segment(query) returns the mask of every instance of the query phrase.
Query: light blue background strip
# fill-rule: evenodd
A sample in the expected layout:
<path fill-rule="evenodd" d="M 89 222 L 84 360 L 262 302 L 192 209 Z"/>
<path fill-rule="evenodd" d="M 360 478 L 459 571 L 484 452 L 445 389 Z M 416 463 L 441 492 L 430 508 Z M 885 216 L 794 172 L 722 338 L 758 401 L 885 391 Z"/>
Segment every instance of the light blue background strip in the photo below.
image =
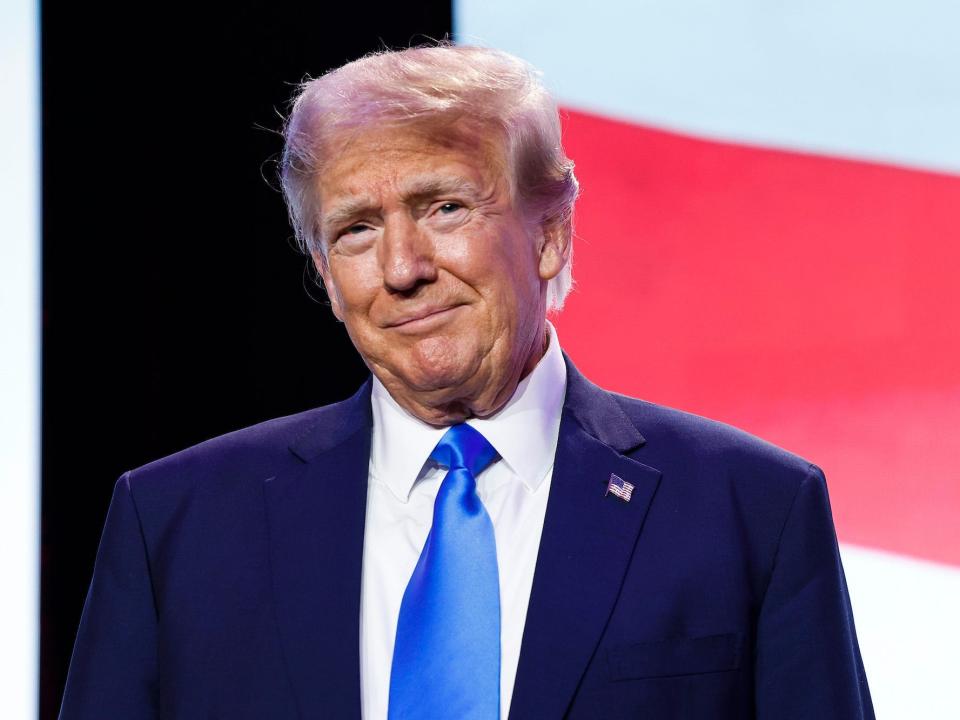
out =
<path fill-rule="evenodd" d="M 0 716 L 13 720 L 34 720 L 37 716 L 38 643 L 39 448 L 39 187 L 38 8 L 34 0 L 7 0 L 0 5 L 0 137 L 0 341 L 0 576 L 3 580 L 0 607 Z"/>
<path fill-rule="evenodd" d="M 723 3 L 700 0 L 637 0 L 632 2 L 559 0 L 539 4 L 528 0 L 454 0 L 455 29 L 458 42 L 496 46 L 524 57 L 545 72 L 547 82 L 567 106 L 707 137 L 862 158 L 956 172 L 960 166 L 960 6 L 955 0 L 812 0 L 790 3 L 763 0 L 733 0 Z"/>

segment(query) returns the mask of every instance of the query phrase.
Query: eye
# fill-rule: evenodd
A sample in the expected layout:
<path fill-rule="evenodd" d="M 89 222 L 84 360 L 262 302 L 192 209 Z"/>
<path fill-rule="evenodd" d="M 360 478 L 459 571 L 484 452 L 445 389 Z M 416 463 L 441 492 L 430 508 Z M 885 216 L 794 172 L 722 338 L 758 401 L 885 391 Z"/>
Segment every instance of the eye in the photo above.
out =
<path fill-rule="evenodd" d="M 354 224 L 344 229 L 340 234 L 341 236 L 348 235 L 358 235 L 369 229 L 369 226 L 362 224 Z"/>
<path fill-rule="evenodd" d="M 446 202 L 439 206 L 437 211 L 441 214 L 450 215 L 464 208 L 460 203 L 455 202 Z"/>

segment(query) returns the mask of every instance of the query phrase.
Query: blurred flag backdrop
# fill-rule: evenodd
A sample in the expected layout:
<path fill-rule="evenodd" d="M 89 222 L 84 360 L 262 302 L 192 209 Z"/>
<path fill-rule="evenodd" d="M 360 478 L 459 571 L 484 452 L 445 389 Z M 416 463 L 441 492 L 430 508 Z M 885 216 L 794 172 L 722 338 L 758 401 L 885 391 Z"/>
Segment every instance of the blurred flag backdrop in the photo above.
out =
<path fill-rule="evenodd" d="M 960 202 L 960 6 L 950 0 L 810 2 L 787 5 L 751 0 L 715 3 L 698 0 L 553 0 L 455 0 L 454 17 L 457 42 L 495 46 L 515 53 L 539 67 L 564 107 L 566 148 L 584 188 L 576 217 L 575 290 L 557 323 L 563 345 L 590 378 L 608 388 L 730 422 L 804 456 L 825 469 L 876 713 L 883 718 L 959 718 L 960 702 L 954 688 L 960 665 Z"/>

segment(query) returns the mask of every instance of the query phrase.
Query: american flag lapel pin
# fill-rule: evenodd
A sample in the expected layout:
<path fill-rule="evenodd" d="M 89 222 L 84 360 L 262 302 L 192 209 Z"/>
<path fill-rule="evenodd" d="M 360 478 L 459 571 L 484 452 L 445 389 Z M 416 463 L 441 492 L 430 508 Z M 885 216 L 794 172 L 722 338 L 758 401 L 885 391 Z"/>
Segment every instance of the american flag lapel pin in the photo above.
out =
<path fill-rule="evenodd" d="M 634 489 L 634 485 L 624 480 L 615 474 L 611 474 L 608 483 L 605 495 L 612 494 L 624 502 L 630 502 L 632 493 Z"/>

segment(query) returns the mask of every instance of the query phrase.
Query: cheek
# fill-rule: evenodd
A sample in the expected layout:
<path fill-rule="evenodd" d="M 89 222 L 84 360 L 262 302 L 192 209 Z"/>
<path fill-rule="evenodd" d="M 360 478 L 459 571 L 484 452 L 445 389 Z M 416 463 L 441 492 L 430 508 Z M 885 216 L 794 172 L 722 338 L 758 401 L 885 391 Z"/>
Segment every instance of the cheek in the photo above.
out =
<path fill-rule="evenodd" d="M 348 315 L 365 314 L 376 295 L 377 290 L 380 286 L 378 272 L 374 263 L 368 262 L 361 258 L 332 259 L 331 273 L 334 289 L 341 306 L 341 312 Z"/>
<path fill-rule="evenodd" d="M 531 311 L 535 308 L 526 306 L 534 302 L 539 290 L 540 280 L 535 256 L 527 237 L 501 238 L 499 243 L 492 247 L 477 260 L 477 272 L 482 275 L 490 293 L 499 299 L 500 310 L 520 314 Z"/>
<path fill-rule="evenodd" d="M 500 297 L 517 296 L 526 297 L 531 281 L 537 277 L 536 257 L 532 240 L 526 236 L 522 228 L 510 223 L 505 226 L 491 218 L 483 218 L 456 240 L 443 244 L 443 255 L 450 269 L 459 277 L 485 294 L 492 293 Z"/>

